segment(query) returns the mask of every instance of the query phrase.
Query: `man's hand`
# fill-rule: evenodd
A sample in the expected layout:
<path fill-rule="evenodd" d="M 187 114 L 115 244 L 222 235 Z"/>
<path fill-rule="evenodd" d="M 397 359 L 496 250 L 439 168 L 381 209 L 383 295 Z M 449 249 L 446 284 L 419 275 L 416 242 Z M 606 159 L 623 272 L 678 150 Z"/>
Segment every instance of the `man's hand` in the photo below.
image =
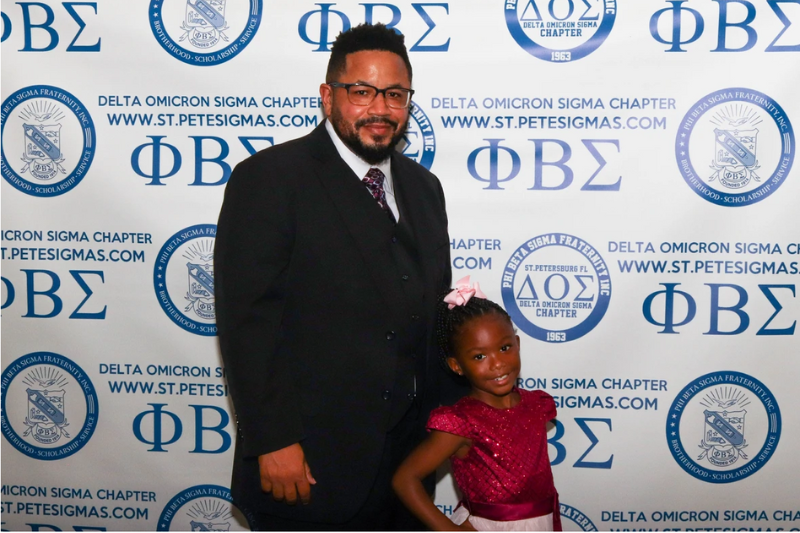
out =
<path fill-rule="evenodd" d="M 311 474 L 309 466 L 306 461 L 302 447 L 298 442 L 285 448 L 259 456 L 258 458 L 261 482 L 261 487 L 264 492 L 271 492 L 276 501 L 284 500 L 288 504 L 293 505 L 297 503 L 298 495 L 302 504 L 308 504 L 310 500 L 310 486 L 317 483 Z"/>

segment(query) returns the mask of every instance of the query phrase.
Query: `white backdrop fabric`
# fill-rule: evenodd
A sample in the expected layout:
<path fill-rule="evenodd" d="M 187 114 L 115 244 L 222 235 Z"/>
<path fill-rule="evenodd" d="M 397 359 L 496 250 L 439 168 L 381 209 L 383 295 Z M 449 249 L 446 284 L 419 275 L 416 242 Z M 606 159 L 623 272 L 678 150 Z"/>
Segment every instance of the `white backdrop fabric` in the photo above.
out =
<path fill-rule="evenodd" d="M 198 0 L 2 1 L 2 529 L 7 530 L 246 530 L 251 514 L 230 504 L 229 485 L 234 422 L 215 335 L 213 243 L 223 191 L 232 167 L 253 152 L 304 135 L 323 120 L 318 97 L 333 38 L 343 29 L 365 21 L 388 23 L 405 35 L 414 69 L 414 111 L 402 150 L 438 175 L 448 198 L 454 281 L 467 274 L 510 312 L 521 337 L 524 368 L 519 387 L 545 390 L 556 398 L 559 415 L 547 436 L 565 527 L 571 530 L 800 530 L 797 397 L 800 246 L 797 205 L 800 195 L 794 126 L 800 125 L 800 2 L 793 0 L 455 0 L 432 1 Z M 435 502 L 449 515 L 459 501 L 451 477 L 443 468 Z"/>

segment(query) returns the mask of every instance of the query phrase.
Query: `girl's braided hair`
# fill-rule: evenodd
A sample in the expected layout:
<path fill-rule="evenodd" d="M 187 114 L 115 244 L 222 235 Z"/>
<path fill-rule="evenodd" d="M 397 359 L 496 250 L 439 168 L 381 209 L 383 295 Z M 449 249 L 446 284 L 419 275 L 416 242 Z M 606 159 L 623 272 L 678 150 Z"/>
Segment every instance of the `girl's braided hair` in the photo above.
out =
<path fill-rule="evenodd" d="M 456 335 L 465 324 L 473 319 L 493 313 L 505 318 L 513 328 L 513 323 L 507 312 L 499 305 L 490 300 L 473 296 L 466 304 L 449 309 L 449 304 L 442 299 L 449 291 L 442 294 L 437 303 L 437 329 L 436 333 L 439 349 L 440 361 L 448 371 L 452 371 L 445 359 L 454 355 L 454 342 Z"/>

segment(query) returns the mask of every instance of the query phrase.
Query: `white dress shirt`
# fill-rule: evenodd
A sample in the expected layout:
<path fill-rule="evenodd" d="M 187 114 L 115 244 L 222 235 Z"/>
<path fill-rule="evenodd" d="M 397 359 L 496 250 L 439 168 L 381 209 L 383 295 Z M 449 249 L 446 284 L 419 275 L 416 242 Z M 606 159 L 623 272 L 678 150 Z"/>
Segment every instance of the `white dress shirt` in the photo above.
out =
<path fill-rule="evenodd" d="M 391 170 L 391 159 L 389 158 L 376 165 L 372 165 L 363 160 L 349 149 L 339 137 L 332 125 L 330 120 L 326 120 L 326 129 L 332 140 L 340 156 L 356 175 L 360 181 L 366 176 L 370 168 L 374 167 L 379 169 L 385 174 L 385 180 L 383 185 L 387 204 L 394 216 L 396 221 L 399 222 L 399 211 L 393 188 L 393 182 Z"/>

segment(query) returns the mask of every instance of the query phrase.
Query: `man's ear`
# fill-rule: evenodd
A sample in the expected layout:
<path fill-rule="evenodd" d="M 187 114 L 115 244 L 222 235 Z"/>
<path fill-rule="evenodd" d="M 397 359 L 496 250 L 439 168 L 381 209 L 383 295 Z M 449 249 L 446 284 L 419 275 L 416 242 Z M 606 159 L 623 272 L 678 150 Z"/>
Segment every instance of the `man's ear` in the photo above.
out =
<path fill-rule="evenodd" d="M 457 360 L 453 357 L 447 357 L 446 361 L 450 369 L 455 373 L 459 375 L 463 375 L 463 372 Z"/>
<path fill-rule="evenodd" d="M 328 85 L 324 83 L 319 86 L 319 91 L 322 102 L 324 112 L 326 117 L 330 117 L 332 108 L 333 88 Z"/>

